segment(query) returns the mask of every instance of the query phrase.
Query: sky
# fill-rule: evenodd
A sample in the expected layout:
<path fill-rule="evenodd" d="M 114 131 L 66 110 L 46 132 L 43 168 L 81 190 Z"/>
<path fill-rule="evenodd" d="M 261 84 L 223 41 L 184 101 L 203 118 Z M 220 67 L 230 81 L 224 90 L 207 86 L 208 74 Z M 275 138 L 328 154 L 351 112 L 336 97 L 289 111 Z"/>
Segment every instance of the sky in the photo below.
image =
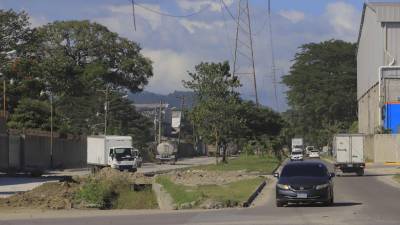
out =
<path fill-rule="evenodd" d="M 178 90 L 185 90 L 181 81 L 188 79 L 187 71 L 194 71 L 194 66 L 202 62 L 221 62 L 227 60 L 233 65 L 236 30 L 236 24 L 219 0 L 135 0 L 136 29 L 134 31 L 131 0 L 0 0 L 0 8 L 26 11 L 30 17 L 31 26 L 36 27 L 58 20 L 88 20 L 102 24 L 112 31 L 137 43 L 141 46 L 143 55 L 149 58 L 153 61 L 154 74 L 145 90 L 156 93 L 165 94 Z M 281 77 L 289 71 L 295 54 L 300 45 L 311 42 L 319 42 L 332 39 L 340 39 L 356 43 L 364 0 L 271 0 L 272 49 L 268 27 L 267 0 L 249 0 L 249 4 L 255 63 L 255 71 L 257 79 L 257 90 L 261 104 L 269 106 L 280 111 L 287 109 L 285 93 L 287 89 L 281 82 Z M 245 73 L 250 71 L 251 63 L 245 56 L 249 56 L 250 52 L 246 46 L 249 42 L 245 31 L 239 31 L 239 38 L 244 44 L 239 43 L 238 50 L 246 55 L 238 58 L 238 71 Z M 247 75 L 240 75 L 243 86 L 240 90 L 244 99 L 254 99 L 251 76 Z M 223 0 L 227 7 L 236 18 L 239 0 Z M 186 17 L 173 17 L 161 15 L 158 13 L 179 16 L 194 14 Z M 271 52 L 271 48 L 274 52 L 275 66 L 273 70 Z M 277 88 L 277 98 L 275 98 L 274 83 Z M 274 81 L 273 71 L 275 71 L 276 77 Z"/>

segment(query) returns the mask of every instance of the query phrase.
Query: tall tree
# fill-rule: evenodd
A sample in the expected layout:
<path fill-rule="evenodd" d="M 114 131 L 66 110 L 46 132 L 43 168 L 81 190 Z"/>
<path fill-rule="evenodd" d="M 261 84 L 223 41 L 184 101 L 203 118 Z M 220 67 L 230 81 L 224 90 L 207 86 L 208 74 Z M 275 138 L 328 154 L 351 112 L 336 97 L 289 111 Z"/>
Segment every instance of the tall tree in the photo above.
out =
<path fill-rule="evenodd" d="M 199 134 L 209 143 L 214 142 L 216 146 L 217 150 L 221 142 L 226 142 L 229 137 L 232 137 L 232 132 L 236 127 L 240 126 L 240 120 L 236 114 L 237 104 L 239 101 L 239 94 L 232 90 L 240 85 L 238 79 L 230 74 L 230 68 L 228 62 L 222 63 L 202 63 L 196 66 L 195 67 L 195 72 L 189 72 L 190 80 L 183 82 L 185 87 L 192 89 L 195 93 L 197 98 L 197 103 L 191 112 L 190 116 L 196 127 Z M 224 149 L 223 157 L 223 161 L 226 162 L 226 155 Z M 216 152 L 216 156 L 218 156 L 218 152 Z"/>
<path fill-rule="evenodd" d="M 26 97 L 43 100 L 48 100 L 51 94 L 53 96 L 55 112 L 61 122 L 60 129 L 65 132 L 80 133 L 91 133 L 92 127 L 104 121 L 100 114 L 104 113 L 105 95 L 121 98 L 121 93 L 127 90 L 134 92 L 141 91 L 152 75 L 152 62 L 141 54 L 141 49 L 137 43 L 121 37 L 99 24 L 86 21 L 63 21 L 51 23 L 33 30 L 30 35 L 31 45 L 19 53 L 14 65 L 9 67 L 8 77 L 14 81 L 10 88 L 11 96 L 14 96 L 14 109 L 20 99 Z M 112 118 L 109 125 L 114 127 L 114 123 L 122 123 Z M 43 92 L 48 93 L 43 96 Z"/>
<path fill-rule="evenodd" d="M 294 62 L 289 72 L 289 74 L 283 77 L 283 83 L 287 85 L 289 89 L 287 93 L 288 103 L 291 108 L 289 115 L 291 125 L 295 135 L 301 135 L 314 144 L 321 145 L 327 144 L 333 133 L 348 129 L 356 118 L 357 113 L 356 88 L 356 46 L 355 44 L 337 40 L 332 40 L 319 43 L 313 43 L 302 45 L 299 52 L 295 55 Z"/>

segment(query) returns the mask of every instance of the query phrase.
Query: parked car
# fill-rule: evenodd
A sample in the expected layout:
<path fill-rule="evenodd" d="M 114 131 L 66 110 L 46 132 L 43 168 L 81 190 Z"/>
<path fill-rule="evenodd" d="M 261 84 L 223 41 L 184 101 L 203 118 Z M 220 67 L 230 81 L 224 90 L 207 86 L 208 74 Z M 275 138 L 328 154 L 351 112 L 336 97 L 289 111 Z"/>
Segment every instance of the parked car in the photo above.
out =
<path fill-rule="evenodd" d="M 273 175 L 279 179 L 276 185 L 276 206 L 281 207 L 286 204 L 291 203 L 323 203 L 326 205 L 332 205 L 334 201 L 333 182 L 334 173 L 329 173 L 327 167 L 322 162 L 310 161 L 304 161 L 300 162 L 288 162 L 283 168 L 281 173 L 276 173 Z"/>
<path fill-rule="evenodd" d="M 314 151 L 310 151 L 309 154 L 309 158 L 320 158 L 319 151 L 317 150 L 312 150 Z"/>
<path fill-rule="evenodd" d="M 290 160 L 294 161 L 299 160 L 303 160 L 303 154 L 302 152 L 294 151 L 296 152 L 292 152 L 290 156 Z"/>
<path fill-rule="evenodd" d="M 306 156 L 307 155 L 309 155 L 311 151 L 314 151 L 315 149 L 315 147 L 313 146 L 307 146 L 305 149 Z"/>

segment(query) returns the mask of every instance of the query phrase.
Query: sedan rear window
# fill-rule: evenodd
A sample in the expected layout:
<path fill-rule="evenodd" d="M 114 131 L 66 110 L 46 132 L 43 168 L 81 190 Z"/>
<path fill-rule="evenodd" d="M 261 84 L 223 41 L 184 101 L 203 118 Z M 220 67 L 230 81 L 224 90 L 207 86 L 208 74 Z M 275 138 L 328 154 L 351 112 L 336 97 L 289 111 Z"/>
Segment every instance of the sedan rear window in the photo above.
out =
<path fill-rule="evenodd" d="M 283 169 L 281 175 L 283 177 L 290 177 L 303 176 L 322 177 L 327 176 L 327 171 L 326 167 L 322 164 L 297 164 L 293 165 L 286 165 Z"/>

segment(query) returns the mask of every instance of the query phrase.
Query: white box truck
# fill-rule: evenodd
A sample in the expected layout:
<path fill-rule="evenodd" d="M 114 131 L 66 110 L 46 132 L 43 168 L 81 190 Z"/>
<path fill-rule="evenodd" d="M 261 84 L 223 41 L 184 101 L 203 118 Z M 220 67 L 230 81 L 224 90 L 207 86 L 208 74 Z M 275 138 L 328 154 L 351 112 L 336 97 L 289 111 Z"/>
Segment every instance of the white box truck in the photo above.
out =
<path fill-rule="evenodd" d="M 333 153 L 335 160 L 335 171 L 339 170 L 345 173 L 355 173 L 359 176 L 362 176 L 364 173 L 365 164 L 363 155 L 364 147 L 364 134 L 338 134 L 334 136 L 333 145 Z"/>
<path fill-rule="evenodd" d="M 303 138 L 292 138 L 291 144 L 292 144 L 291 152 L 302 152 L 303 154 L 304 149 L 303 142 Z"/>
<path fill-rule="evenodd" d="M 94 170 L 100 169 L 104 167 L 109 167 L 120 170 L 127 170 L 133 172 L 137 171 L 137 165 L 138 151 L 132 147 L 132 137 L 128 136 L 87 136 L 87 164 Z"/>

